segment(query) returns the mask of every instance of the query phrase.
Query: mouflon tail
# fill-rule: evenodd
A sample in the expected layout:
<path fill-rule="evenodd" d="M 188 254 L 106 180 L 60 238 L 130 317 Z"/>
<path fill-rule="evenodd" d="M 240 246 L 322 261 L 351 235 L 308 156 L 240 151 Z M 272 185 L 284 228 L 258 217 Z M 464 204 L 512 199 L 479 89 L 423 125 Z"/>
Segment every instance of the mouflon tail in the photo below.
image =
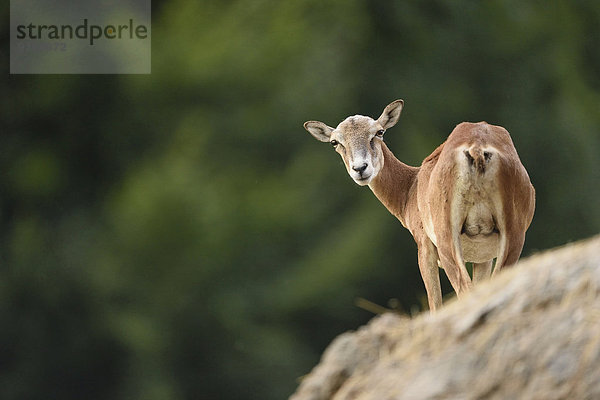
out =
<path fill-rule="evenodd" d="M 483 150 L 479 145 L 475 145 L 470 148 L 464 152 L 470 166 L 474 168 L 478 172 L 481 174 L 485 173 L 486 166 L 488 162 L 491 157 L 491 153 Z"/>

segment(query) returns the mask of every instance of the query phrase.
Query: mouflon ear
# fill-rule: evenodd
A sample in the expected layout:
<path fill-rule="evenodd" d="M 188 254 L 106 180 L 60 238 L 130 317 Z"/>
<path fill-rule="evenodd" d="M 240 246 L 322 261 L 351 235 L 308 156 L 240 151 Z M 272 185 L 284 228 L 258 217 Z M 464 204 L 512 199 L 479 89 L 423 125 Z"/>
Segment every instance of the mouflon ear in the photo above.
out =
<path fill-rule="evenodd" d="M 329 142 L 332 131 L 335 129 L 327 125 L 322 122 L 316 121 L 308 121 L 304 123 L 304 128 L 313 136 L 318 140 L 322 142 Z"/>
<path fill-rule="evenodd" d="M 378 118 L 377 122 L 385 129 L 393 127 L 397 122 L 399 118 L 403 108 L 404 102 L 400 99 L 394 101 L 386 106 L 380 117 Z"/>

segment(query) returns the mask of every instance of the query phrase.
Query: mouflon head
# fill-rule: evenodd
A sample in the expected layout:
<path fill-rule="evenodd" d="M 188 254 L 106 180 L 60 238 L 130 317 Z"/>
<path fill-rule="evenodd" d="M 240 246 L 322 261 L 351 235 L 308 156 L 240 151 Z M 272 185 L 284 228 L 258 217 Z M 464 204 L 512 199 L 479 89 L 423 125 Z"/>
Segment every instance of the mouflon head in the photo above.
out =
<path fill-rule="evenodd" d="M 362 186 L 367 185 L 377 176 L 383 166 L 383 152 L 381 147 L 385 131 L 396 124 L 400 116 L 404 104 L 403 100 L 397 100 L 387 105 L 378 119 L 360 115 L 351 116 L 342 121 L 335 129 L 319 121 L 307 121 L 304 125 L 305 129 L 318 140 L 324 142 L 329 142 L 340 155 L 343 160 L 349 175 L 356 183 Z"/>

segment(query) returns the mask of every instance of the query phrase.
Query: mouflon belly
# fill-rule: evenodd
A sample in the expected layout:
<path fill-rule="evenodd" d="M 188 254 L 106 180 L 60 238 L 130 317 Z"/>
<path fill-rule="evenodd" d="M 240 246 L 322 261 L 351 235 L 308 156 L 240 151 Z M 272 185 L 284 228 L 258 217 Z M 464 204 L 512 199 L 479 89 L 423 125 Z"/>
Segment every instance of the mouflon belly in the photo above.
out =
<path fill-rule="evenodd" d="M 499 248 L 499 232 L 493 232 L 486 235 L 480 235 L 470 236 L 466 234 L 460 234 L 460 241 L 463 253 L 464 262 L 472 262 L 479 263 L 487 261 L 497 257 Z"/>

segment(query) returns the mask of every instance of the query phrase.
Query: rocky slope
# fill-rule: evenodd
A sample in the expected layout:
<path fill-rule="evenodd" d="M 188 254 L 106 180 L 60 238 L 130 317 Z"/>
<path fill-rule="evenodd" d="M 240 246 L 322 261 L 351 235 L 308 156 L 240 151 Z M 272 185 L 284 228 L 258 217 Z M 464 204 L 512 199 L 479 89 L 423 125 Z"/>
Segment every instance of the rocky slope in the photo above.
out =
<path fill-rule="evenodd" d="M 425 313 L 412 319 L 390 313 L 379 316 L 357 331 L 339 335 L 325 352 L 320 363 L 303 380 L 291 400 L 358 399 L 363 400 L 412 399 L 600 399 L 600 236 L 533 256 L 477 287 L 467 297 L 449 302 L 436 314 Z"/>

